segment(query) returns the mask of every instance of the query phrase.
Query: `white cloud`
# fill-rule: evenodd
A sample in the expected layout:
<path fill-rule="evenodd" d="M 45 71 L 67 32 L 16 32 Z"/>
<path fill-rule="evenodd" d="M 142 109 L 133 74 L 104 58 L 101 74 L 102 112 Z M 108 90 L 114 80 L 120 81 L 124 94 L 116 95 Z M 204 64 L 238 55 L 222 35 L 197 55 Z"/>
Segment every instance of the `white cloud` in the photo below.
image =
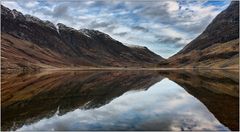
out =
<path fill-rule="evenodd" d="M 40 3 L 36 1 L 29 1 L 31 2 L 26 2 L 25 6 L 29 8 L 31 8 L 35 7 Z"/>
<path fill-rule="evenodd" d="M 24 13 L 26 12 L 17 2 L 13 1 L 1 1 L 1 4 L 11 9 L 16 9 L 21 12 Z"/>
<path fill-rule="evenodd" d="M 179 9 L 179 5 L 177 1 L 166 1 L 168 9 L 167 7 L 167 9 L 169 13 L 176 11 L 180 10 Z"/>

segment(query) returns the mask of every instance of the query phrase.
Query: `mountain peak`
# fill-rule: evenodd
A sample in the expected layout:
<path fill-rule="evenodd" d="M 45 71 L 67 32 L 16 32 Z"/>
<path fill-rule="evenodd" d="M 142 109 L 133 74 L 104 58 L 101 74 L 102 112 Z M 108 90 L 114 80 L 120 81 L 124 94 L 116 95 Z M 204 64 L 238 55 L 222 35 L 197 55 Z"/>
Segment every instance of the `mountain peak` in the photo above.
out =
<path fill-rule="evenodd" d="M 25 15 L 24 15 L 26 19 L 26 21 L 33 23 L 40 24 L 38 25 L 43 25 L 53 29 L 56 30 L 56 29 L 55 25 L 51 22 L 47 20 L 45 21 L 42 20 L 37 17 L 27 14 Z"/>
<path fill-rule="evenodd" d="M 59 28 L 65 29 L 70 28 L 65 25 L 61 23 L 57 23 L 58 28 Z"/>
<path fill-rule="evenodd" d="M 101 37 L 105 39 L 109 39 L 113 40 L 108 34 L 101 32 L 98 30 L 89 29 L 83 28 L 84 29 L 79 29 L 78 31 L 83 33 L 87 35 L 87 36 L 94 37 Z"/>
<path fill-rule="evenodd" d="M 2 5 L 1 6 L 1 15 L 5 17 L 5 18 L 14 19 L 18 20 L 22 22 L 28 22 L 37 24 L 41 26 L 46 26 L 54 30 L 56 30 L 56 29 L 55 25 L 51 22 L 47 20 L 48 21 L 44 21 L 40 19 L 39 18 L 28 14 L 24 15 L 20 12 L 15 9 L 11 10 L 8 8 Z"/>
<path fill-rule="evenodd" d="M 20 12 L 16 11 L 18 10 L 13 9 L 11 12 L 15 20 L 16 19 L 20 19 L 24 20 L 25 19 L 24 15 Z"/>

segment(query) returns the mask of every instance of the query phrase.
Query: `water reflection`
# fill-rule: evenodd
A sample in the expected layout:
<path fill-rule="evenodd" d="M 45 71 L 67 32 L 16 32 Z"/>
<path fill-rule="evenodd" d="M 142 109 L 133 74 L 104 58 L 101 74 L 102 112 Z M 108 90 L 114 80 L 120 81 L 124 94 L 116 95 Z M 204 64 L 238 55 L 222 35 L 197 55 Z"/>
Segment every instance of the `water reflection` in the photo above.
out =
<path fill-rule="evenodd" d="M 200 71 L 178 71 L 166 72 L 168 73 L 161 72 L 161 74 L 169 78 L 173 81 L 177 83 L 182 87 L 189 93 L 195 97 L 205 105 L 214 115 L 219 121 L 230 129 L 233 130 L 239 130 L 239 72 L 237 71 L 225 70 L 202 70 Z"/>
<path fill-rule="evenodd" d="M 221 71 L 214 72 L 204 71 L 202 72 L 196 71 L 125 71 L 86 72 L 69 72 L 47 73 L 42 73 L 30 75 L 2 75 L 2 103 L 2 130 L 99 130 L 229 130 L 238 130 L 238 72 L 228 72 L 224 73 Z"/>

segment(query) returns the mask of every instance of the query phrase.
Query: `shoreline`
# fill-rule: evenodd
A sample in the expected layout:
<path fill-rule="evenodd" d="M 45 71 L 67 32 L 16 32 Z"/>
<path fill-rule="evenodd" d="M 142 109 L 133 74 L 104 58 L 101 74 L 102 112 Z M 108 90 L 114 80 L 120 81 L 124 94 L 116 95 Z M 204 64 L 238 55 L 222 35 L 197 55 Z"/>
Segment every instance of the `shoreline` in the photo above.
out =
<path fill-rule="evenodd" d="M 151 67 L 147 68 L 137 67 L 127 67 L 129 68 L 121 67 L 74 67 L 70 68 L 65 67 L 67 68 L 43 68 L 35 70 L 29 70 L 5 69 L 1 69 L 1 74 L 5 74 L 5 73 L 9 74 L 24 73 L 33 73 L 50 72 L 60 72 L 81 71 L 168 71 L 187 70 L 191 71 L 208 70 L 224 70 L 235 71 L 239 71 L 239 68 L 230 67 L 226 68 L 192 68 L 188 67 L 184 68 L 157 68 Z"/>
<path fill-rule="evenodd" d="M 115 70 L 128 71 L 137 71 L 141 70 L 152 71 L 171 70 L 239 70 L 239 68 L 149 68 L 133 67 L 126 68 L 122 67 L 105 67 L 101 68 L 93 67 L 85 67 L 81 68 L 52 68 L 42 69 L 42 71 L 86 71 L 90 70 L 103 71 Z"/>

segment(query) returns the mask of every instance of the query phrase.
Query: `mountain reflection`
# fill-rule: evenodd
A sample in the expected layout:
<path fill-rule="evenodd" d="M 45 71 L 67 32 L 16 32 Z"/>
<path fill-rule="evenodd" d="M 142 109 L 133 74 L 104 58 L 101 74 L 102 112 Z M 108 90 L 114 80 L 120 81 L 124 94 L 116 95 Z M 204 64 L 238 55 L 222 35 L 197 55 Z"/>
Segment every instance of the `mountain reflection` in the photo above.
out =
<path fill-rule="evenodd" d="M 195 97 L 205 105 L 214 115 L 219 121 L 228 127 L 232 130 L 239 130 L 239 71 L 229 70 L 201 70 L 199 71 L 178 71 L 164 72 L 160 72 L 163 76 L 167 77 L 178 84 L 182 87 L 189 93 Z"/>
<path fill-rule="evenodd" d="M 45 120 L 52 120 L 54 116 L 69 118 L 74 124 L 74 119 L 79 121 L 83 126 L 68 124 L 66 120 L 58 119 L 58 121 L 64 121 L 68 126 L 57 127 L 56 130 L 150 130 L 171 130 L 175 128 L 179 128 L 185 130 L 197 129 L 201 130 L 202 126 L 209 121 L 214 122 L 213 126 L 206 128 L 208 130 L 228 130 L 223 126 L 219 125 L 218 121 L 227 127 L 232 130 L 238 130 L 238 72 L 222 71 L 202 71 L 131 71 L 83 71 L 79 72 L 64 72 L 29 74 L 18 74 L 20 75 L 6 74 L 2 75 L 2 89 L 1 87 L 2 99 L 1 103 L 2 109 L 2 130 L 15 130 L 22 127 L 22 130 L 27 130 L 34 123 L 39 126 L 38 130 L 49 130 L 46 126 L 40 127 L 39 124 Z M 194 117 L 190 116 L 187 118 L 182 117 L 185 109 L 192 109 L 191 114 L 200 113 Z M 169 126 L 174 124 L 173 119 L 177 116 L 176 120 L 184 124 L 179 124 L 175 123 L 175 126 Z M 195 120 L 196 124 L 186 124 L 187 120 Z M 85 120 L 90 124 L 83 125 L 80 119 Z M 208 109 L 199 104 L 198 100 L 202 102 Z M 197 98 L 192 102 L 192 98 L 188 93 Z M 57 124 L 53 124 L 49 129 L 55 128 Z M 97 119 L 90 120 L 94 114 Z M 110 119 L 113 124 L 111 125 L 107 124 Z M 123 113 L 124 109 L 132 112 Z M 200 120 L 200 115 L 207 117 Z M 216 117 L 210 116 L 208 110 Z M 169 112 L 161 112 L 170 108 Z M 166 77 L 171 80 L 161 80 Z M 123 114 L 127 117 L 118 116 Z M 171 111 L 176 106 L 177 109 Z M 74 118 L 74 114 L 79 115 Z M 101 124 L 103 120 L 106 124 Z M 179 85 L 173 84 L 174 82 Z M 111 110 L 116 112 L 110 112 Z"/>

